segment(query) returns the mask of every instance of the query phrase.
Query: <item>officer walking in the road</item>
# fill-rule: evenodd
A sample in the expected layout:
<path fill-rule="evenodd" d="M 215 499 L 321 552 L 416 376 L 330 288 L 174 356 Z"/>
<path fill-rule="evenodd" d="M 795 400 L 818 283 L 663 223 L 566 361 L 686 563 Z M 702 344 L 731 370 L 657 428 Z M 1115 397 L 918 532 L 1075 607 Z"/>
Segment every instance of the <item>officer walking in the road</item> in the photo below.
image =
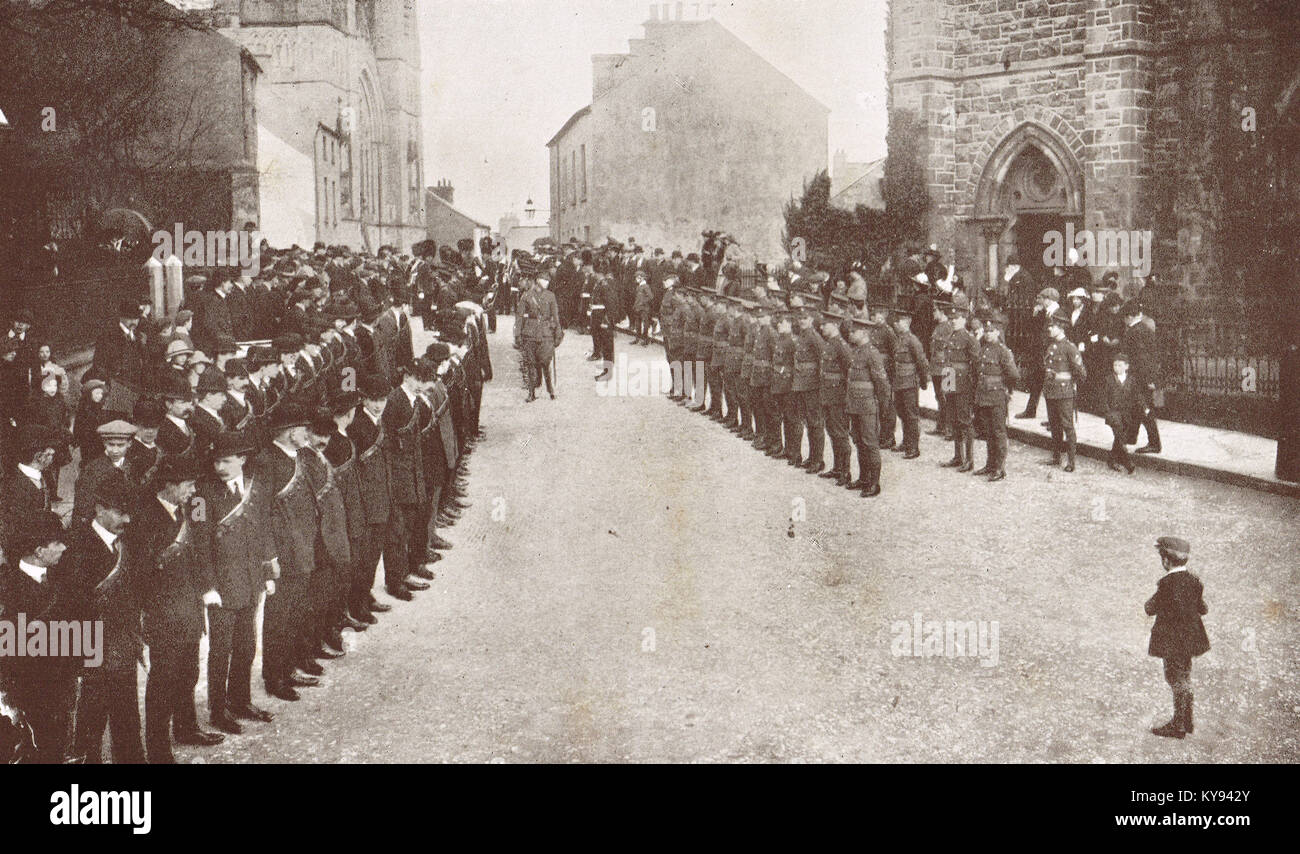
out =
<path fill-rule="evenodd" d="M 1193 732 L 1193 693 L 1191 687 L 1191 660 L 1211 649 L 1201 617 L 1209 611 L 1203 599 L 1203 586 L 1198 577 L 1186 569 L 1190 552 L 1190 544 L 1180 537 L 1164 536 L 1157 539 L 1156 546 L 1165 574 L 1158 583 L 1157 591 L 1145 604 L 1146 615 L 1155 616 L 1148 649 L 1149 655 L 1163 659 L 1165 678 L 1173 692 L 1174 715 L 1170 721 L 1151 730 L 1155 735 L 1180 739 Z"/>
<path fill-rule="evenodd" d="M 984 334 L 980 343 L 976 392 L 977 418 L 981 421 L 987 449 L 986 465 L 973 473 L 987 475 L 990 482 L 1000 481 L 1006 478 L 1005 467 L 1008 449 L 1007 424 L 1008 408 L 1011 392 L 1020 376 L 1012 352 L 1001 340 L 1007 317 L 999 312 L 994 312 L 984 320 Z"/>
<path fill-rule="evenodd" d="M 1046 401 L 1053 444 L 1052 457 L 1045 463 L 1059 466 L 1063 444 L 1068 452 L 1068 462 L 1063 471 L 1070 472 L 1075 471 L 1076 455 L 1075 407 L 1075 390 L 1086 382 L 1086 372 L 1080 352 L 1066 337 L 1065 331 L 1069 325 L 1069 315 L 1058 313 L 1048 318 L 1048 333 L 1052 340 L 1044 355 L 1043 397 Z"/>
<path fill-rule="evenodd" d="M 555 348 L 560 343 L 563 333 L 560 323 L 555 296 L 548 291 L 549 278 L 547 274 L 540 273 L 533 278 L 533 287 L 521 296 L 515 318 L 514 345 L 521 350 L 528 373 L 528 397 L 525 402 L 533 402 L 536 398 L 536 391 L 544 379 L 551 398 L 556 398 L 550 367 Z"/>

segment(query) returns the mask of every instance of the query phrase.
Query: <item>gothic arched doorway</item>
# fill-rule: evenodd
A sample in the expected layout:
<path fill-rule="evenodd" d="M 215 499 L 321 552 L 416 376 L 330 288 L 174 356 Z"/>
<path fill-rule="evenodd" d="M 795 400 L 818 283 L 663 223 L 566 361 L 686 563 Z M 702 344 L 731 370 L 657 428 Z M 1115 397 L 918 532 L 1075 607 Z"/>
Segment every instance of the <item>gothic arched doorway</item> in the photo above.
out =
<path fill-rule="evenodd" d="M 1019 262 L 1036 284 L 1020 292 L 1003 294 L 1008 320 L 1007 342 L 1015 352 L 1026 352 L 1032 335 L 1038 334 L 1031 318 L 1037 290 L 1051 282 L 1052 272 L 1044 263 L 1045 238 L 1054 233 L 1065 236 L 1071 227 L 1076 230 L 1082 226 L 1084 214 L 1083 172 L 1074 153 L 1058 135 L 1037 122 L 1027 122 L 1008 133 L 994 149 L 981 172 L 974 197 L 975 221 L 982 226 L 983 251 L 988 265 L 979 279 L 1006 287 L 1000 280 L 1007 259 L 1014 250 Z"/>

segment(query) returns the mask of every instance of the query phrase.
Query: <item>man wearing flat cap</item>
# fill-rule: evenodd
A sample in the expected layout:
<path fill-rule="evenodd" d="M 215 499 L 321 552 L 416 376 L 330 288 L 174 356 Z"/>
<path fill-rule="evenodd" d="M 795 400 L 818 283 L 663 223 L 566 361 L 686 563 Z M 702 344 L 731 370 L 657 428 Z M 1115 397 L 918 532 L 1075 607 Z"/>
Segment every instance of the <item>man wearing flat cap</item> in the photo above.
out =
<path fill-rule="evenodd" d="M 1201 617 L 1209 611 L 1203 599 L 1203 586 L 1199 578 L 1186 569 L 1190 554 L 1190 543 L 1181 537 L 1163 536 L 1155 542 L 1165 575 L 1159 580 L 1156 593 L 1146 602 L 1144 608 L 1147 615 L 1155 617 L 1148 650 L 1149 655 L 1163 659 L 1165 678 L 1173 693 L 1174 714 L 1170 721 L 1152 729 L 1154 735 L 1180 739 L 1193 732 L 1193 695 L 1191 687 L 1191 660 L 1211 649 Z"/>
<path fill-rule="evenodd" d="M 94 512 L 94 496 L 100 484 L 110 478 L 129 484 L 126 456 L 134 436 L 137 431 L 135 426 L 125 421 L 118 419 L 99 426 L 96 430 L 105 450 L 101 456 L 93 460 L 83 461 L 74 488 L 73 522 L 89 522 Z"/>

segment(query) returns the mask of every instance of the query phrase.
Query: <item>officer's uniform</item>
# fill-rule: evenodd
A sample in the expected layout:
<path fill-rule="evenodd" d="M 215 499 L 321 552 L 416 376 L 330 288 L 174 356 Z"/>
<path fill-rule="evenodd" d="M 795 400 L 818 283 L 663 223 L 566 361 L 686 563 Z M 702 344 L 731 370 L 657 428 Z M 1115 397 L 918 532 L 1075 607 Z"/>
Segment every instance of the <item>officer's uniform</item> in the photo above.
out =
<path fill-rule="evenodd" d="M 848 415 L 846 409 L 847 377 L 852 360 L 852 350 L 840 334 L 822 340 L 820 348 L 820 400 L 826 432 L 830 437 L 833 461 L 832 469 L 823 476 L 832 476 L 841 484 L 847 483 L 851 477 L 849 470 L 851 457 Z M 827 314 L 828 319 L 842 320 L 841 315 Z"/>
<path fill-rule="evenodd" d="M 1011 350 L 1000 341 L 994 342 L 985 337 L 980 343 L 976 395 L 977 417 L 981 420 L 987 443 L 987 457 L 985 466 L 974 474 L 988 474 L 990 482 L 1005 479 L 1005 466 L 1008 449 L 1007 427 L 1008 405 L 1012 390 L 1019 379 L 1019 373 Z M 1005 329 L 1005 316 L 995 315 L 986 320 L 986 326 L 995 326 L 999 329 Z"/>
<path fill-rule="evenodd" d="M 541 286 L 536 286 L 520 297 L 515 326 L 515 343 L 521 348 L 529 379 L 529 397 L 533 398 L 544 377 L 549 392 L 554 393 L 552 378 L 549 367 L 556 347 L 560 343 L 561 330 L 555 296 Z"/>
<path fill-rule="evenodd" d="M 953 425 L 954 458 L 943 465 L 965 473 L 973 470 L 973 443 L 974 374 L 977 369 L 979 357 L 977 342 L 969 330 L 962 328 L 953 330 L 948 338 L 944 351 L 944 372 L 943 385 Z M 968 308 L 963 301 L 953 306 L 953 311 L 965 315 Z"/>
<path fill-rule="evenodd" d="M 782 456 L 793 465 L 800 464 L 802 451 L 802 423 L 799 418 L 797 402 L 792 393 L 794 375 L 796 340 L 793 334 L 775 331 L 773 346 L 773 378 L 770 388 L 776 410 L 779 414 L 783 433 Z"/>
<path fill-rule="evenodd" d="M 873 321 L 869 326 L 872 343 L 883 359 L 886 372 L 892 389 L 894 384 L 895 352 L 899 344 L 896 336 L 887 322 L 877 323 Z M 897 417 L 894 404 L 893 394 L 886 400 L 882 401 L 880 409 L 879 441 L 882 451 L 895 448 L 895 424 Z"/>
<path fill-rule="evenodd" d="M 695 411 L 702 413 L 708 412 L 716 395 L 715 381 L 711 369 L 713 345 L 713 331 L 716 321 L 716 314 L 712 306 L 701 291 L 699 297 L 698 325 L 696 339 L 695 358 L 698 365 L 699 376 L 695 378 L 698 391 L 698 401 Z"/>
<path fill-rule="evenodd" d="M 741 363 L 739 377 L 739 383 L 742 390 L 741 430 L 739 434 L 742 439 L 752 440 L 758 435 L 759 425 L 757 414 L 757 404 L 752 383 L 752 376 L 759 329 L 754 311 L 757 307 L 751 304 L 746 306 L 747 312 L 742 316 L 743 340 L 741 347 Z"/>
<path fill-rule="evenodd" d="M 1086 371 L 1082 358 L 1074 344 L 1064 338 L 1050 342 L 1044 354 L 1043 397 L 1046 401 L 1053 444 L 1052 464 L 1058 465 L 1063 444 L 1068 454 L 1067 471 L 1074 471 L 1076 458 L 1075 406 L 1076 387 L 1086 382 Z M 1068 327 L 1068 315 L 1058 314 L 1048 321 L 1052 324 L 1066 324 L 1062 328 Z"/>
<path fill-rule="evenodd" d="M 740 310 L 729 320 L 725 367 L 725 391 L 727 396 L 728 410 L 725 425 L 734 432 L 740 433 L 744 426 L 743 397 L 747 390 L 741 387 L 740 373 L 743 357 L 743 348 L 745 332 L 745 317 Z M 735 306 L 743 306 L 738 301 Z"/>
<path fill-rule="evenodd" d="M 710 352 L 709 375 L 711 382 L 709 416 L 722 423 L 728 423 L 732 418 L 725 379 L 725 367 L 729 343 L 731 319 L 728 314 L 727 303 L 720 298 L 716 305 L 712 330 L 712 346 Z M 723 409 L 726 401 L 727 408 Z"/>
<path fill-rule="evenodd" d="M 771 388 L 773 377 L 773 363 L 772 358 L 775 333 L 772 327 L 770 309 L 763 308 L 756 326 L 753 362 L 750 381 L 752 405 L 754 409 L 758 426 L 757 435 L 753 441 L 753 446 L 760 451 L 771 453 L 779 452 L 781 448 L 780 425 L 773 403 Z"/>
<path fill-rule="evenodd" d="M 917 336 L 908 331 L 897 335 L 893 357 L 893 385 L 896 413 L 902 424 L 903 437 L 901 449 L 908 459 L 919 456 L 919 418 L 918 385 L 924 389 L 930 375 L 930 367 L 923 348 Z M 893 425 L 892 419 L 888 424 L 892 438 Z"/>
<path fill-rule="evenodd" d="M 825 423 L 822 411 L 820 386 L 821 382 L 820 372 L 823 340 L 813 327 L 798 330 L 794 355 L 794 373 L 791 388 L 791 392 L 796 402 L 801 425 L 807 432 L 809 443 L 809 455 L 804 467 L 810 472 L 815 473 L 824 470 Z"/>
<path fill-rule="evenodd" d="M 854 487 L 860 487 L 865 498 L 878 495 L 880 491 L 881 456 L 878 438 L 880 406 L 891 398 L 892 393 L 884 366 L 884 359 L 869 340 L 853 347 L 846 380 L 846 399 L 845 410 L 849 417 L 849 433 L 858 453 L 860 476 Z M 856 319 L 855 324 L 860 327 L 869 327 L 867 322 Z"/>

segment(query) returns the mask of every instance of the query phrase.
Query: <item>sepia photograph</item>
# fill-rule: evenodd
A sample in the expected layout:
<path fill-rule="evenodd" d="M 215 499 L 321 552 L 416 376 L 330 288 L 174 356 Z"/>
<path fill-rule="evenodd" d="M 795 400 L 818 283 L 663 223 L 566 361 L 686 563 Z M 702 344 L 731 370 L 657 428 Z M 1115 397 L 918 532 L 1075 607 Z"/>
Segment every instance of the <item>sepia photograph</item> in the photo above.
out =
<path fill-rule="evenodd" d="M 1195 779 L 1170 768 L 1139 788 L 1121 767 L 1104 777 L 1095 826 L 1249 827 L 1259 797 L 1228 770 L 1300 763 L 1300 3 L 1289 0 L 0 0 L 0 763 L 47 766 L 11 772 L 10 787 L 40 789 L 34 826 L 123 825 L 147 835 L 167 779 L 143 770 L 85 777 L 80 765 L 767 765 L 1000 766 L 1020 786 L 1049 788 L 1046 766 L 1196 766 Z"/>

